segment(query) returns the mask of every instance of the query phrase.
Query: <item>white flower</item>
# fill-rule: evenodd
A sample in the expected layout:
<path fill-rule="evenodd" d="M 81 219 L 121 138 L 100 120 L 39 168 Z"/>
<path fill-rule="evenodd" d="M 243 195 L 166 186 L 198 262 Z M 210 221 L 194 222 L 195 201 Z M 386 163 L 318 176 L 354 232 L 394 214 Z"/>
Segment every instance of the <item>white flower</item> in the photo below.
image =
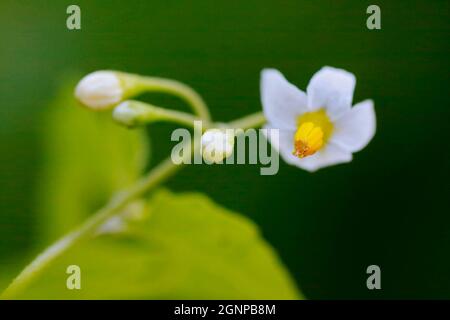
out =
<path fill-rule="evenodd" d="M 209 129 L 203 134 L 201 139 L 202 153 L 203 158 L 208 164 L 217 163 L 222 163 L 223 159 L 227 158 L 232 154 L 234 146 L 234 135 L 232 129 Z"/>
<path fill-rule="evenodd" d="M 352 107 L 352 99 L 356 80 L 354 75 L 344 70 L 330 67 L 324 67 L 313 76 L 308 85 L 306 94 L 295 86 L 288 82 L 280 72 L 274 69 L 266 69 L 262 71 L 261 80 L 261 90 L 263 110 L 268 122 L 267 128 L 279 129 L 279 141 L 270 141 L 286 162 L 311 172 L 330 165 L 349 162 L 353 159 L 351 154 L 364 148 L 374 136 L 376 128 L 376 122 L 373 101 L 367 100 L 359 103 Z"/>
<path fill-rule="evenodd" d="M 75 95 L 79 101 L 89 108 L 96 110 L 101 110 L 108 109 L 121 101 L 124 95 L 124 90 L 120 79 L 118 73 L 111 71 L 96 71 L 84 77 L 78 84 L 75 90 Z"/>

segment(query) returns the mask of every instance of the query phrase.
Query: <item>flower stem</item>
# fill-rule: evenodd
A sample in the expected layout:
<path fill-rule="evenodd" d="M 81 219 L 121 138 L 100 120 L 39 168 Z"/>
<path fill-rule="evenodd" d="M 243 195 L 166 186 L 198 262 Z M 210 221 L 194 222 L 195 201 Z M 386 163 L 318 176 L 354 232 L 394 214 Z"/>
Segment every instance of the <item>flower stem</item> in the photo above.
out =
<path fill-rule="evenodd" d="M 84 239 L 88 238 L 103 224 L 114 215 L 118 213 L 128 204 L 133 200 L 143 195 L 165 180 L 181 167 L 181 165 L 175 165 L 169 157 L 156 167 L 129 189 L 113 197 L 107 205 L 95 213 L 78 228 L 63 237 L 40 254 L 19 274 L 7 288 L 0 297 L 3 299 L 10 299 L 15 296 L 37 277 L 41 274 L 46 267 L 55 259 L 69 249 Z"/>
<path fill-rule="evenodd" d="M 114 120 L 121 124 L 129 127 L 133 127 L 159 121 L 165 121 L 177 123 L 189 127 L 194 127 L 194 121 L 201 121 L 202 119 L 189 113 L 182 112 L 159 107 L 139 101 L 132 100 L 128 100 L 123 102 L 114 109 L 113 116 Z"/>
<path fill-rule="evenodd" d="M 258 112 L 230 122 L 229 121 L 228 126 L 232 128 L 236 128 L 245 129 L 258 127 L 262 126 L 266 121 L 266 117 L 265 119 L 263 112 Z"/>
<path fill-rule="evenodd" d="M 129 83 L 124 84 L 130 88 L 129 97 L 136 95 L 143 92 L 157 92 L 168 93 L 179 97 L 186 101 L 192 108 L 197 115 L 207 122 L 211 121 L 209 110 L 206 104 L 198 93 L 190 87 L 178 81 L 163 78 L 134 75 L 130 78 Z"/>
<path fill-rule="evenodd" d="M 146 175 L 140 179 L 130 188 L 114 196 L 107 205 L 95 213 L 89 218 L 79 227 L 63 237 L 46 249 L 33 260 L 12 282 L 0 296 L 1 299 L 10 299 L 16 296 L 44 271 L 47 266 L 57 258 L 75 245 L 92 236 L 98 228 L 114 215 L 118 214 L 132 201 L 146 194 L 175 173 L 181 166 L 173 163 L 171 158 L 169 157 L 152 170 Z M 262 113 L 256 113 L 230 122 L 226 126 L 230 128 L 237 128 L 246 129 L 260 126 L 266 121 Z M 192 154 L 186 154 L 189 158 Z"/>
<path fill-rule="evenodd" d="M 201 119 L 199 118 L 183 112 L 161 108 L 157 108 L 155 111 L 156 115 L 157 116 L 159 120 L 168 121 L 176 123 L 190 127 L 194 127 L 194 121 L 200 121 Z"/>

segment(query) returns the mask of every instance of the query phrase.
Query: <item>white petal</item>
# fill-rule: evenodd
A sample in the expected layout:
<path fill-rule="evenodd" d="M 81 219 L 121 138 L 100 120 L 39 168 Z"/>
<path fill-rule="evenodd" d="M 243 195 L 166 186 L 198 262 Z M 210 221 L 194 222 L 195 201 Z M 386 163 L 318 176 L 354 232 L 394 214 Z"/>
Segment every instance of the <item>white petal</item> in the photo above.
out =
<path fill-rule="evenodd" d="M 352 153 L 336 145 L 331 143 L 327 143 L 327 145 L 323 149 L 319 151 L 314 155 L 312 157 L 316 156 L 316 159 L 313 158 L 309 160 L 315 161 L 307 165 L 305 162 L 305 166 L 308 166 L 310 171 L 312 172 L 322 168 L 343 163 L 347 163 L 352 161 Z M 308 161 L 308 157 L 304 159 Z"/>
<path fill-rule="evenodd" d="M 354 75 L 344 70 L 331 67 L 324 67 L 316 73 L 315 73 L 307 87 L 308 107 L 312 110 L 317 110 L 323 108 L 327 109 L 327 113 L 331 120 L 337 119 L 341 115 L 350 109 L 352 103 L 354 88 L 356 83 L 356 79 Z"/>
<path fill-rule="evenodd" d="M 278 151 L 280 155 L 286 163 L 301 168 L 310 172 L 314 172 L 321 168 L 342 163 L 350 162 L 352 159 L 352 153 L 336 145 L 329 143 L 322 149 L 315 154 L 301 159 L 293 155 L 294 146 L 293 144 L 295 131 L 287 130 L 279 130 L 279 141 L 270 141 L 274 149 Z M 266 126 L 267 129 L 273 129 L 269 126 Z"/>
<path fill-rule="evenodd" d="M 301 159 L 296 157 L 290 153 L 291 160 L 286 162 L 301 168 L 310 172 L 314 172 L 322 168 L 343 163 L 351 162 L 352 158 L 352 153 L 338 146 L 331 143 L 328 143 L 325 147 L 313 155 Z"/>
<path fill-rule="evenodd" d="M 374 135 L 376 130 L 376 119 L 373 102 L 372 100 L 366 100 L 357 104 L 349 111 L 340 118 L 334 123 L 334 132 L 330 140 L 337 145 L 342 147 L 351 152 L 356 152 L 361 150 L 370 142 Z"/>
<path fill-rule="evenodd" d="M 265 125 L 264 126 L 262 132 L 266 138 L 271 144 L 274 149 L 278 152 L 280 151 L 280 143 L 282 131 L 285 136 L 287 132 L 290 132 L 290 135 L 291 133 L 293 138 L 294 131 L 288 130 L 283 130 L 283 131 L 277 128 L 274 128 L 272 124 L 267 124 Z M 278 130 L 279 134 L 278 136 L 280 138 L 277 140 L 276 141 L 271 139 L 271 134 L 269 134 L 268 130 Z"/>
<path fill-rule="evenodd" d="M 283 75 L 278 70 L 272 69 L 264 69 L 261 74 L 261 96 L 264 113 L 268 121 L 273 124 L 278 128 L 282 129 L 295 129 L 298 116 L 308 111 L 307 106 L 307 99 L 305 93 L 287 81 Z"/>

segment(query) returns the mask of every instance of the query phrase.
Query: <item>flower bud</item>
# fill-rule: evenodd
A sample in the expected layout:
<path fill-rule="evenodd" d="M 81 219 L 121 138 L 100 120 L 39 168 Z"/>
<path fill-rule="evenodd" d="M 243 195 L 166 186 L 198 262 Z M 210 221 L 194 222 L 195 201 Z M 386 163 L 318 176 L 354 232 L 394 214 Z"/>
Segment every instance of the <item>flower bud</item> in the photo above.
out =
<path fill-rule="evenodd" d="M 116 107 L 113 112 L 113 118 L 119 123 L 125 126 L 130 127 L 134 127 L 142 124 L 146 122 L 150 122 L 158 119 L 157 108 L 145 103 L 138 101 L 128 100 L 123 102 Z"/>
<path fill-rule="evenodd" d="M 222 163 L 224 159 L 228 157 L 232 154 L 234 146 L 234 134 L 232 129 L 210 129 L 205 132 L 202 136 L 201 140 L 202 150 L 202 155 L 204 160 L 208 163 Z"/>
<path fill-rule="evenodd" d="M 121 101 L 124 96 L 124 90 L 123 85 L 118 73 L 113 71 L 96 71 L 85 76 L 78 84 L 75 90 L 75 95 L 78 100 L 86 106 L 94 110 L 104 110 L 110 108 Z"/>

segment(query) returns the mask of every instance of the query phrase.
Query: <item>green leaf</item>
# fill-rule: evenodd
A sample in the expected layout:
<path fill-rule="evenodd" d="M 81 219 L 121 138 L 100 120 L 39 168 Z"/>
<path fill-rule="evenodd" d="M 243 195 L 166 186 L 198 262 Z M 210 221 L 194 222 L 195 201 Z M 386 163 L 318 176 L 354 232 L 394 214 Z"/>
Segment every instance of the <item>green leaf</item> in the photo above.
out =
<path fill-rule="evenodd" d="M 45 113 L 45 117 L 42 122 L 43 146 L 44 158 L 42 164 L 42 170 L 37 188 L 37 196 L 38 226 L 41 238 L 45 244 L 64 234 L 82 222 L 89 215 L 105 204 L 113 193 L 133 183 L 140 174 L 147 161 L 146 154 L 148 147 L 144 132 L 137 130 L 128 130 L 114 123 L 110 112 L 93 112 L 84 108 L 74 99 L 73 92 L 76 82 L 70 80 Z"/>
<path fill-rule="evenodd" d="M 204 195 L 196 193 L 177 195 L 164 191 L 158 191 L 141 209 L 141 219 L 127 222 L 124 232 L 109 234 L 103 234 L 70 250 L 60 257 L 18 298 L 27 299 L 189 299 L 296 299 L 302 298 L 288 273 L 272 249 L 262 238 L 256 226 L 247 219 L 215 204 Z M 78 265 L 81 270 L 81 290 L 70 290 L 66 288 L 66 268 L 70 265 Z"/>

